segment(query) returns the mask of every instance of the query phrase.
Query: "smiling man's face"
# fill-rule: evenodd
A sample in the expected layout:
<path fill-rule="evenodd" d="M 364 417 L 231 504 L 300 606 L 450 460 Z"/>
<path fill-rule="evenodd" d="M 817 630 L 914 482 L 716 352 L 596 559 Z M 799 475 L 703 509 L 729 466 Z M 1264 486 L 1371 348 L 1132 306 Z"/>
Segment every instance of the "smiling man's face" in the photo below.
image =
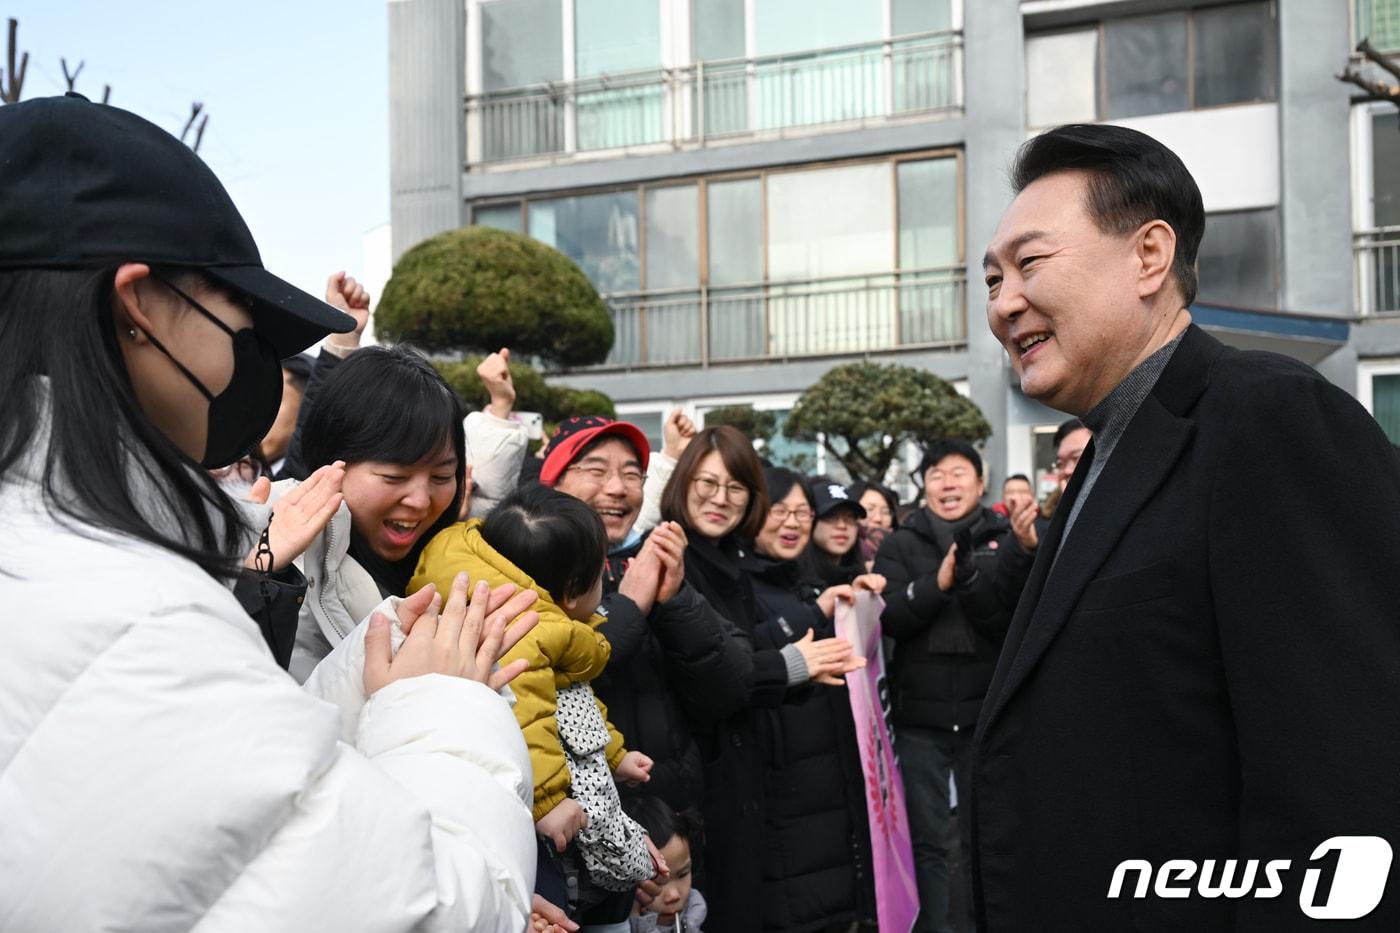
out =
<path fill-rule="evenodd" d="M 1004 215 L 983 262 L 989 294 L 987 309 L 989 327 L 1008 353 L 1024 394 L 1063 412 L 1081 415 L 1103 399 L 1148 352 L 1156 325 L 1142 291 L 1144 264 L 1137 248 L 1141 230 L 1121 235 L 1101 231 L 1088 211 L 1085 199 L 1087 176 L 1079 171 L 1060 171 L 1035 180 L 1018 195 Z"/>

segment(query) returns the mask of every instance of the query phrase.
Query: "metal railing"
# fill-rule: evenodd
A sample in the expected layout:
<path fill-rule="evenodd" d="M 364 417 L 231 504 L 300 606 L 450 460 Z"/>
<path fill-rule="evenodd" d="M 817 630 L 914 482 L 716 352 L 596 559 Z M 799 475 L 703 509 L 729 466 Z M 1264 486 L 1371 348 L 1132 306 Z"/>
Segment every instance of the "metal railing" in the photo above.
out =
<path fill-rule="evenodd" d="M 1355 0 L 1353 10 L 1353 23 L 1355 34 L 1353 38 L 1353 45 L 1368 37 L 1375 49 L 1383 51 L 1393 51 L 1400 50 L 1400 0 Z"/>
<path fill-rule="evenodd" d="M 955 345 L 966 341 L 965 270 L 959 266 L 786 282 L 750 283 L 717 288 L 673 289 L 604 295 L 614 322 L 615 340 L 605 368 L 699 364 L 867 352 L 921 346 Z"/>
<path fill-rule="evenodd" d="M 1400 313 L 1400 226 L 1378 228 L 1354 234 L 1354 251 L 1356 258 L 1357 308 L 1361 315 Z"/>
<path fill-rule="evenodd" d="M 468 163 L 477 163 L 634 147 L 703 145 L 707 140 L 778 133 L 790 128 L 881 120 L 897 116 L 958 111 L 962 105 L 961 35 L 946 31 L 794 54 L 698 63 L 674 69 L 658 69 L 547 84 L 470 96 L 466 100 Z"/>

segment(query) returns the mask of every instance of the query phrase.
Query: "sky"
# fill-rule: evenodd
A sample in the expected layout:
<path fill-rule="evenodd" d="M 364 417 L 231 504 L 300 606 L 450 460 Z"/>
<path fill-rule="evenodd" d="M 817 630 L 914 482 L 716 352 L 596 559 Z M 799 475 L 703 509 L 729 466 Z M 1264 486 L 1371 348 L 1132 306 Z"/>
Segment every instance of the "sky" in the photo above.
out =
<path fill-rule="evenodd" d="M 6 19 L 19 20 L 17 50 L 31 53 L 21 99 L 60 94 L 68 90 L 59 58 L 67 58 L 70 71 L 85 61 L 74 90 L 100 101 L 104 83 L 112 86 L 110 103 L 130 110 L 179 135 L 195 101 L 202 101 L 209 119 L 199 152 L 225 185 L 252 231 L 267 269 L 318 296 L 324 293 L 327 275 L 341 269 L 361 275 L 363 234 L 389 220 L 387 41 L 386 0 L 184 0 L 0 0 L 0 68 L 6 68 Z"/>

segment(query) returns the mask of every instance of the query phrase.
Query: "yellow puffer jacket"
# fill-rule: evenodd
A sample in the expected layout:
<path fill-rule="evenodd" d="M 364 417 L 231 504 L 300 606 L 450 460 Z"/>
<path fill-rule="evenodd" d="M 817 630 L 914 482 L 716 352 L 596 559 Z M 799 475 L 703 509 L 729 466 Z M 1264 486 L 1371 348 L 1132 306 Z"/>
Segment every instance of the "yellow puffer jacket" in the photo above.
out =
<path fill-rule="evenodd" d="M 612 651 L 605 637 L 596 630 L 605 619 L 596 614 L 586 623 L 571 619 L 555 603 L 551 594 L 490 546 L 480 534 L 481 519 L 455 524 L 438 533 L 423 550 L 409 588 L 410 593 L 431 582 L 446 599 L 456 574 L 465 570 L 473 584 L 484 579 L 494 587 L 508 582 L 534 591 L 540 596 L 532 608 L 541 616 L 538 625 L 501 659 L 502 665 L 523 657 L 530 666 L 510 684 L 517 700 L 513 710 L 526 740 L 534 775 L 534 817 L 537 821 L 566 798 L 571 780 L 556 721 L 556 691 L 570 685 L 591 681 L 603 671 Z M 608 765 L 615 770 L 625 753 L 622 735 L 607 721 L 611 739 L 606 750 Z M 605 722 L 608 713 L 599 700 Z"/>

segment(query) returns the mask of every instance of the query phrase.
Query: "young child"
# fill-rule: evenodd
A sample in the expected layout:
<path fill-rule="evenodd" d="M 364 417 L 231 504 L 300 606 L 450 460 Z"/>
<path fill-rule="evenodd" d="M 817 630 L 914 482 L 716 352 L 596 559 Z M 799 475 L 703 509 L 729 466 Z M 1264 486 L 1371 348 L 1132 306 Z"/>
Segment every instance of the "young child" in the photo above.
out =
<path fill-rule="evenodd" d="M 500 660 L 502 665 L 523 657 L 530 666 L 510 684 L 517 699 L 513 709 L 526 739 L 534 774 L 534 815 L 538 835 L 549 841 L 560 858 L 542 858 L 536 891 L 587 923 L 625 920 L 631 892 L 638 883 L 654 876 L 661 865 L 641 828 L 623 812 L 613 777 L 633 785 L 648 781 L 652 760 L 638 751 L 625 751 L 622 737 L 606 719 L 606 711 L 587 684 L 604 670 L 612 649 L 597 629 L 607 542 L 604 527 L 595 512 L 579 499 L 533 484 L 507 495 L 485 520 L 476 519 L 444 529 L 423 550 L 409 592 L 431 582 L 447 593 L 456 574 L 465 570 L 472 582 L 509 583 L 538 592 L 539 624 Z"/>
<path fill-rule="evenodd" d="M 645 796 L 629 799 L 626 809 L 646 831 L 659 850 L 669 869 L 669 875 L 659 892 L 644 911 L 640 911 L 631 918 L 631 933 L 701 933 L 701 926 L 707 915 L 706 903 L 700 892 L 692 889 L 692 840 L 699 842 L 700 818 L 692 811 L 674 812 L 661 798 Z"/>

